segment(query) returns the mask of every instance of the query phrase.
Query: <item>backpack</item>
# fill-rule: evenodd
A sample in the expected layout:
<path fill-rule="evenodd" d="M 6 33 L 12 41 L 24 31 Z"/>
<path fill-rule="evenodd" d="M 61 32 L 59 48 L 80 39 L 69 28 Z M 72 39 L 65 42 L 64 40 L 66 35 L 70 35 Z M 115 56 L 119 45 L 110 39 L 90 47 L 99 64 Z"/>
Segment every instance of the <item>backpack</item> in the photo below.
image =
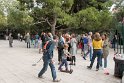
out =
<path fill-rule="evenodd" d="M 47 51 L 50 47 L 52 43 L 52 41 L 47 41 L 43 47 L 43 53 L 46 53 Z"/>
<path fill-rule="evenodd" d="M 52 43 L 52 41 L 47 41 L 44 46 L 43 48 L 44 50 L 48 50 L 50 47 Z"/>

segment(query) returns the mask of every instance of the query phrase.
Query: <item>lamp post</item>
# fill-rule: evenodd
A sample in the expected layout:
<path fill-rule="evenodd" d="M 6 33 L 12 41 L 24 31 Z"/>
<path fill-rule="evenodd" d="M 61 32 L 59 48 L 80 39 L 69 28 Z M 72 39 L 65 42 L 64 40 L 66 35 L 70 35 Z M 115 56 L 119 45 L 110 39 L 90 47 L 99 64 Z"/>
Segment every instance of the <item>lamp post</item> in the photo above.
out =
<path fill-rule="evenodd" d="M 122 25 L 122 34 L 123 46 L 123 55 L 124 53 L 124 18 L 123 16 Z"/>

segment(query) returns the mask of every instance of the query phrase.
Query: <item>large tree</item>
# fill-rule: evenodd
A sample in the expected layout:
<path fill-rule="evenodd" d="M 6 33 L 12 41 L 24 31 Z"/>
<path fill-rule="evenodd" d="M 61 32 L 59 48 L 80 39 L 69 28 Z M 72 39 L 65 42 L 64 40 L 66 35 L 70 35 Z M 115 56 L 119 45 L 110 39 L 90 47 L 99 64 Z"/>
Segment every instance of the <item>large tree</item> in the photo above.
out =
<path fill-rule="evenodd" d="M 57 26 L 56 27 L 58 19 L 62 18 L 60 19 L 62 19 L 67 17 L 68 19 L 69 10 L 70 10 L 73 3 L 73 0 L 36 0 L 36 3 L 34 0 L 34 2 L 31 0 L 17 0 L 20 1 L 20 5 L 22 5 L 22 8 L 20 9 L 25 10 L 25 8 L 27 8 L 31 10 L 32 12 L 32 17 L 34 17 L 36 23 L 45 22 L 50 26 L 52 34 L 55 34 L 55 29 Z"/>
<path fill-rule="evenodd" d="M 0 28 L 6 27 L 7 23 L 6 13 L 6 9 L 5 9 L 7 4 L 6 1 L 7 0 L 1 0 L 3 1 L 0 0 Z"/>
<path fill-rule="evenodd" d="M 30 10 L 30 17 L 31 15 L 34 19 L 34 25 L 43 25 L 39 27 L 41 27 L 44 26 L 50 28 L 52 33 L 55 34 L 55 29 L 60 27 L 77 28 L 81 28 L 89 30 L 100 30 L 101 28 L 105 29 L 108 28 L 109 25 L 111 21 L 112 16 L 111 15 L 108 10 L 108 7 L 111 5 L 105 1 L 109 1 L 107 0 L 18 0 L 20 3 L 20 8 L 18 9 L 25 11 Z M 108 22 L 105 21 L 107 20 Z M 50 26 L 45 26 L 48 25 Z"/>
<path fill-rule="evenodd" d="M 9 26 L 12 30 L 14 28 L 15 29 L 29 30 L 28 31 L 30 30 L 30 25 L 32 25 L 33 19 L 29 14 L 29 11 L 23 10 L 24 11 L 20 10 L 19 11 L 20 6 L 18 1 L 12 1 L 14 2 L 10 2 L 12 3 L 8 5 L 11 5 L 7 7 L 7 18 L 8 28 Z"/>

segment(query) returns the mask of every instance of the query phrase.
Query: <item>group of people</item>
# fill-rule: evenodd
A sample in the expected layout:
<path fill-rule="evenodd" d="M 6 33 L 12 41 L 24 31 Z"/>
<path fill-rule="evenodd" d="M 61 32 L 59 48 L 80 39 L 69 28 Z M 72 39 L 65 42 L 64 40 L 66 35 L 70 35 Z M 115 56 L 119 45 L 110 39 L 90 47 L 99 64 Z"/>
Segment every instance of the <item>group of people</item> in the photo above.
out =
<path fill-rule="evenodd" d="M 97 56 L 97 62 L 96 71 L 98 71 L 100 67 L 103 68 L 104 68 L 104 73 L 107 75 L 109 75 L 109 73 L 107 69 L 107 58 L 109 54 L 109 48 L 110 44 L 109 46 L 110 42 L 109 44 L 109 38 L 108 40 L 107 34 L 102 34 L 101 37 L 99 33 L 95 33 L 93 37 L 92 43 L 93 51 L 92 57 L 91 61 L 90 66 L 87 66 L 88 69 L 91 69 L 93 65 L 95 59 Z M 104 67 L 101 66 L 103 66 L 102 63 L 103 62 L 102 59 L 104 59 Z"/>
<path fill-rule="evenodd" d="M 109 54 L 109 39 L 106 34 L 99 35 L 101 34 L 97 32 L 93 34 L 92 32 L 86 33 L 81 35 L 71 34 L 65 33 L 67 34 L 58 33 L 58 35 L 56 36 L 54 36 L 50 33 L 46 33 L 42 32 L 39 36 L 37 32 L 35 35 L 30 36 L 30 33 L 27 33 L 25 36 L 26 41 L 27 45 L 27 48 L 29 48 L 31 47 L 30 44 L 35 46 L 33 47 L 35 48 L 39 48 L 39 53 L 43 53 L 43 67 L 39 73 L 38 76 L 40 78 L 42 78 L 44 73 L 45 73 L 49 65 L 51 69 L 53 80 L 53 82 L 59 82 L 60 80 L 61 79 L 57 79 L 56 72 L 54 64 L 53 56 L 54 49 L 57 48 L 58 52 L 58 62 L 59 66 L 58 70 L 63 71 L 62 66 L 65 66 L 65 71 L 69 71 L 68 65 L 76 65 L 76 59 L 77 51 L 80 47 L 81 49 L 81 55 L 85 61 L 87 57 L 89 54 L 90 61 L 90 65 L 86 67 L 89 69 L 92 69 L 93 64 L 96 57 L 97 57 L 97 62 L 96 71 L 98 71 L 101 66 L 102 69 L 102 59 L 104 59 L 104 66 L 105 74 L 108 75 L 109 73 L 107 69 L 107 58 Z M 70 61 L 70 63 L 67 62 Z"/>
<path fill-rule="evenodd" d="M 77 49 L 79 45 L 80 44 L 81 44 L 82 54 L 84 60 L 86 60 L 86 57 L 89 53 L 90 61 L 90 66 L 87 66 L 88 69 L 91 69 L 93 65 L 95 59 L 97 56 L 97 62 L 96 71 L 98 71 L 100 67 L 104 69 L 104 74 L 109 75 L 109 73 L 107 69 L 107 58 L 109 54 L 109 45 L 110 47 L 109 39 L 106 34 L 99 35 L 101 34 L 97 32 L 94 34 L 92 34 L 92 32 L 87 33 L 89 34 L 84 34 L 80 37 L 80 41 L 78 41 L 78 37 L 75 36 L 75 34 L 70 35 L 68 34 L 63 34 L 65 35 L 59 34 L 58 39 L 58 46 L 57 44 L 58 52 L 58 60 L 60 65 L 58 69 L 59 70 L 61 71 L 62 69 L 63 64 L 65 66 L 65 70 L 68 71 L 68 58 L 71 58 L 71 62 L 70 65 L 76 65 L 75 60 L 76 62 L 76 57 Z M 104 67 L 101 66 L 103 66 L 102 63 L 103 62 L 102 59 L 104 60 Z M 39 76 L 41 76 L 44 74 L 39 73 Z M 42 73 L 43 71 L 44 67 L 41 71 Z"/>
<path fill-rule="evenodd" d="M 90 60 L 91 64 L 90 62 L 90 66 L 87 66 L 88 69 L 91 69 L 93 65 L 95 59 L 97 56 L 97 62 L 96 71 L 100 70 L 98 69 L 100 68 L 104 69 L 104 72 L 107 76 L 109 73 L 107 69 L 107 58 L 109 54 L 109 50 L 110 42 L 108 37 L 107 34 L 103 34 L 99 35 L 101 34 L 97 32 L 93 34 L 91 33 L 93 32 L 89 32 L 87 35 L 87 33 L 83 34 L 82 35 L 80 38 L 79 46 L 81 49 L 81 53 L 84 60 L 86 60 L 87 55 L 89 55 Z M 103 60 L 101 59 L 104 59 L 104 68 L 102 64 Z"/>

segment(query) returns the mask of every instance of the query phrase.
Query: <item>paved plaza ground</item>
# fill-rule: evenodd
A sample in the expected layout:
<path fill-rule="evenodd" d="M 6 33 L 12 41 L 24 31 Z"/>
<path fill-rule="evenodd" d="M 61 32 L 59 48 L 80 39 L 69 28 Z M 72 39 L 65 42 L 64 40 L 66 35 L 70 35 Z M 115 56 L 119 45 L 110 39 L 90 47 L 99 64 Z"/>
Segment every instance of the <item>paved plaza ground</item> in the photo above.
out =
<path fill-rule="evenodd" d="M 49 67 L 48 70 L 44 75 L 45 78 L 44 79 L 40 78 L 37 77 L 37 75 L 41 69 L 42 67 L 42 60 L 41 62 L 36 65 L 38 66 L 32 66 L 32 64 L 36 62 L 41 58 L 42 54 L 40 54 L 38 53 L 38 49 L 33 48 L 33 47 L 29 49 L 26 48 L 26 44 L 24 41 L 22 42 L 15 40 L 14 39 L 13 48 L 10 48 L 7 40 L 0 40 L 0 83 L 52 83 L 52 79 L 50 69 Z M 110 54 L 108 60 L 108 67 L 110 74 L 111 75 L 105 75 L 103 71 L 104 70 L 95 71 L 96 62 L 94 65 L 92 70 L 88 70 L 86 67 L 90 64 L 90 61 L 88 60 L 84 61 L 80 55 L 80 51 L 78 51 L 77 58 L 76 66 L 72 66 L 72 67 L 74 71 L 72 74 L 64 73 L 58 71 L 57 56 L 57 51 L 54 52 L 55 66 L 56 66 L 57 74 L 58 78 L 61 78 L 61 82 L 59 83 L 120 83 L 120 81 L 121 79 L 114 77 L 114 67 L 113 54 L 113 50 L 110 50 Z"/>

